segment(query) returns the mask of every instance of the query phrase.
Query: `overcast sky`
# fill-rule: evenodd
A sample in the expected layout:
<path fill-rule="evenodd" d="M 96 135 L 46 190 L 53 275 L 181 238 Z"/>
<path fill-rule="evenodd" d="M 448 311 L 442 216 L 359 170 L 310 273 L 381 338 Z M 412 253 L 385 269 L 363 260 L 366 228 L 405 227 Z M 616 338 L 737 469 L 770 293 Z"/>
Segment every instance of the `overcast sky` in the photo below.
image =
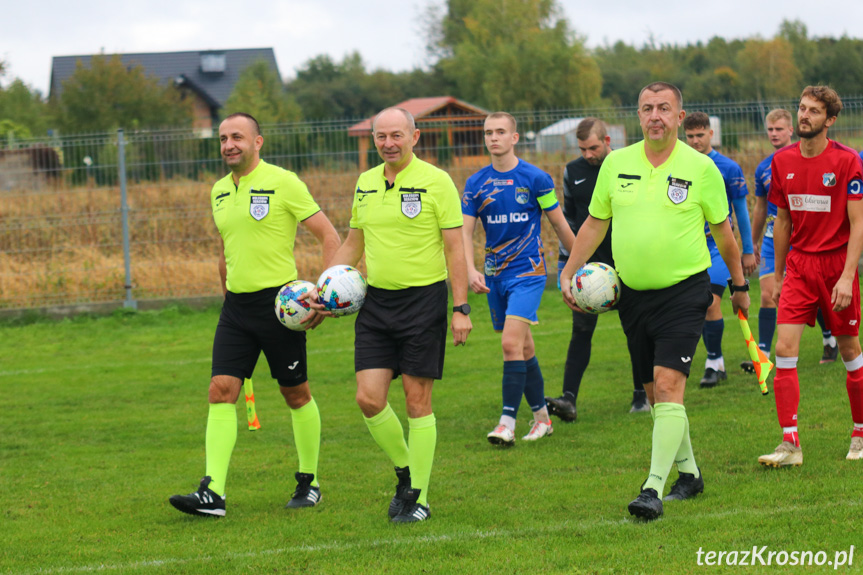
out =
<path fill-rule="evenodd" d="M 4 2 L 0 57 L 10 66 L 5 83 L 15 76 L 47 95 L 52 56 L 122 53 L 273 47 L 282 76 L 289 79 L 309 58 L 328 53 L 336 62 L 355 49 L 361 54 L 369 69 L 407 70 L 428 65 L 424 17 L 430 4 L 442 5 L 445 0 L 259 0 L 251 2 L 216 0 L 151 0 L 147 3 L 112 0 L 44 0 L 37 2 Z M 662 10 L 659 3 L 640 0 L 581 1 L 557 0 L 570 24 L 593 47 L 620 40 L 641 47 L 651 36 L 659 43 L 685 44 L 720 36 L 730 39 L 774 35 L 783 19 L 799 19 L 807 25 L 810 36 L 861 37 L 863 26 L 863 0 L 837 0 L 819 4 L 812 0 L 727 0 L 709 3 L 692 0 L 665 0 Z"/>

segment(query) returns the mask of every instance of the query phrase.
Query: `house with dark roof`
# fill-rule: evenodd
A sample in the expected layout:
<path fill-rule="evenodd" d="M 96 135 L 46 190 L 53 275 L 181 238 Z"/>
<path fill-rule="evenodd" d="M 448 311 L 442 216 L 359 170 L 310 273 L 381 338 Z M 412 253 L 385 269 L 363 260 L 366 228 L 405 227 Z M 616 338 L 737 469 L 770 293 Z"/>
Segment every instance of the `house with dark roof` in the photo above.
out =
<path fill-rule="evenodd" d="M 158 78 L 160 82 L 173 84 L 194 98 L 194 128 L 201 130 L 210 130 L 219 123 L 222 110 L 244 68 L 260 60 L 267 62 L 275 72 L 279 73 L 273 48 L 240 49 L 150 53 L 128 54 L 119 54 L 122 62 L 128 67 L 141 66 L 147 75 Z M 63 82 L 72 76 L 79 61 L 86 67 L 90 65 L 93 55 L 53 56 L 50 89 L 50 98 L 60 97 L 63 90 Z"/>
<path fill-rule="evenodd" d="M 414 151 L 419 158 L 438 164 L 438 155 L 440 150 L 446 150 L 452 154 L 448 161 L 456 165 L 473 165 L 478 160 L 484 162 L 483 124 L 489 112 L 479 107 L 450 96 L 413 98 L 394 105 L 412 113 L 421 135 L 417 146 Z M 358 138 L 358 146 L 360 167 L 362 171 L 368 170 L 371 134 L 374 116 L 351 126 L 348 130 L 349 135 Z"/>

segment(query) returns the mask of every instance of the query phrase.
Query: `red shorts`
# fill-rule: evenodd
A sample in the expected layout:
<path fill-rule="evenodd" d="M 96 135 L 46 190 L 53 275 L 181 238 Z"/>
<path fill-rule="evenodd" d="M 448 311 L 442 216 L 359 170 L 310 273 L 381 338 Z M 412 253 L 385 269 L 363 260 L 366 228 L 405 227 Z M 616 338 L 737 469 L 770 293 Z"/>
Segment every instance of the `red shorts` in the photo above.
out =
<path fill-rule="evenodd" d="M 859 282 L 856 271 L 852 286 L 852 300 L 850 306 L 840 312 L 833 311 L 831 301 L 832 291 L 844 268 L 847 252 L 843 249 L 824 254 L 805 254 L 798 250 L 792 250 L 788 253 L 786 263 L 786 273 L 781 292 L 777 315 L 777 324 L 806 324 L 813 328 L 816 321 L 817 309 L 821 309 L 828 329 L 835 335 L 858 336 L 861 315 Z"/>

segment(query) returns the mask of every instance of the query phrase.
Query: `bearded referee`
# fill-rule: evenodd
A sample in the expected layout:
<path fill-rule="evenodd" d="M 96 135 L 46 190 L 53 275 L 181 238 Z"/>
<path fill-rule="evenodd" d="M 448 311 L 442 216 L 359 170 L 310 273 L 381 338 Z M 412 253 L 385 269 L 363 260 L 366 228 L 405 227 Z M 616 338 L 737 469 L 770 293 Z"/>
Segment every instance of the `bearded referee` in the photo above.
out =
<path fill-rule="evenodd" d="M 686 381 L 712 297 L 708 272 L 710 257 L 704 233 L 704 221 L 708 222 L 720 252 L 732 275 L 732 306 L 748 314 L 749 298 L 739 253 L 727 215 L 728 205 L 723 180 L 713 161 L 678 140 L 677 133 L 685 114 L 679 89 L 670 83 L 655 82 L 642 89 L 638 101 L 638 115 L 645 140 L 612 153 L 603 162 L 589 208 L 590 215 L 579 230 L 573 249 L 561 275 L 561 287 L 565 301 L 574 310 L 578 309 L 570 291 L 572 277 L 601 243 L 613 218 L 612 247 L 622 287 L 618 309 L 633 364 L 633 371 L 643 382 L 654 420 L 650 473 L 637 498 L 628 505 L 629 514 L 648 520 L 657 518 L 664 512 L 661 498 L 672 464 L 678 464 L 679 476 L 665 500 L 689 499 L 703 492 L 704 482 L 692 451 L 687 414 L 683 404 Z"/>
<path fill-rule="evenodd" d="M 274 300 L 281 286 L 297 278 L 294 247 L 298 222 L 302 223 L 322 245 L 324 264 L 329 261 L 340 245 L 338 233 L 313 199 L 304 183 L 293 173 L 267 163 L 259 157 L 264 140 L 257 122 L 250 114 L 236 113 L 227 117 L 219 127 L 222 156 L 232 173 L 215 183 L 211 193 L 212 212 L 223 243 L 219 269 L 225 298 L 214 339 L 211 381 L 209 388 L 209 412 L 206 433 L 206 474 L 197 490 L 187 495 L 174 495 L 168 501 L 183 513 L 204 516 L 224 516 L 226 512 L 225 496 L 228 467 L 237 436 L 236 404 L 244 379 L 251 377 L 261 351 L 265 354 L 271 371 L 290 410 L 299 466 L 296 474 L 297 486 L 287 508 L 313 507 L 322 499 L 317 474 L 321 426 L 318 408 L 311 394 L 307 377 L 305 333 L 288 330 L 278 320 L 274 312 Z M 320 315 L 308 321 L 308 328 L 316 327 L 324 318 Z"/>

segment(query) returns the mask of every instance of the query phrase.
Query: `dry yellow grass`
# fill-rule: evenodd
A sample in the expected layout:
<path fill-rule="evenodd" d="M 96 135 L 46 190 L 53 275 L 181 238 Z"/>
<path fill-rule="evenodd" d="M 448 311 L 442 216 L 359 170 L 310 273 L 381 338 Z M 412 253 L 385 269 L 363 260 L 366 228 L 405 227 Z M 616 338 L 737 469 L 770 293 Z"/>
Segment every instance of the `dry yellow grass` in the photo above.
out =
<path fill-rule="evenodd" d="M 125 298 L 121 208 L 119 187 L 56 188 L 0 194 L 0 308 L 21 308 L 121 300 Z M 212 220 L 209 198 L 212 182 L 170 180 L 129 186 L 132 295 L 137 299 L 193 297 L 219 295 L 218 260 L 218 235 Z M 329 173 L 319 169 L 299 174 L 314 197 L 344 238 L 347 233 L 356 172 Z M 314 282 L 322 267 L 319 247 L 312 236 L 301 229 L 296 244 L 296 256 L 300 277 Z M 554 177 L 560 198 L 562 173 L 566 158 L 558 155 L 526 158 Z M 544 225 L 543 234 L 550 271 L 556 270 L 557 240 L 550 225 Z M 452 166 L 447 169 L 459 190 L 478 166 Z M 735 158 L 743 164 L 745 173 L 750 174 L 761 155 L 749 152 Z M 481 267 L 484 237 L 481 231 L 474 235 L 475 262 Z"/>

